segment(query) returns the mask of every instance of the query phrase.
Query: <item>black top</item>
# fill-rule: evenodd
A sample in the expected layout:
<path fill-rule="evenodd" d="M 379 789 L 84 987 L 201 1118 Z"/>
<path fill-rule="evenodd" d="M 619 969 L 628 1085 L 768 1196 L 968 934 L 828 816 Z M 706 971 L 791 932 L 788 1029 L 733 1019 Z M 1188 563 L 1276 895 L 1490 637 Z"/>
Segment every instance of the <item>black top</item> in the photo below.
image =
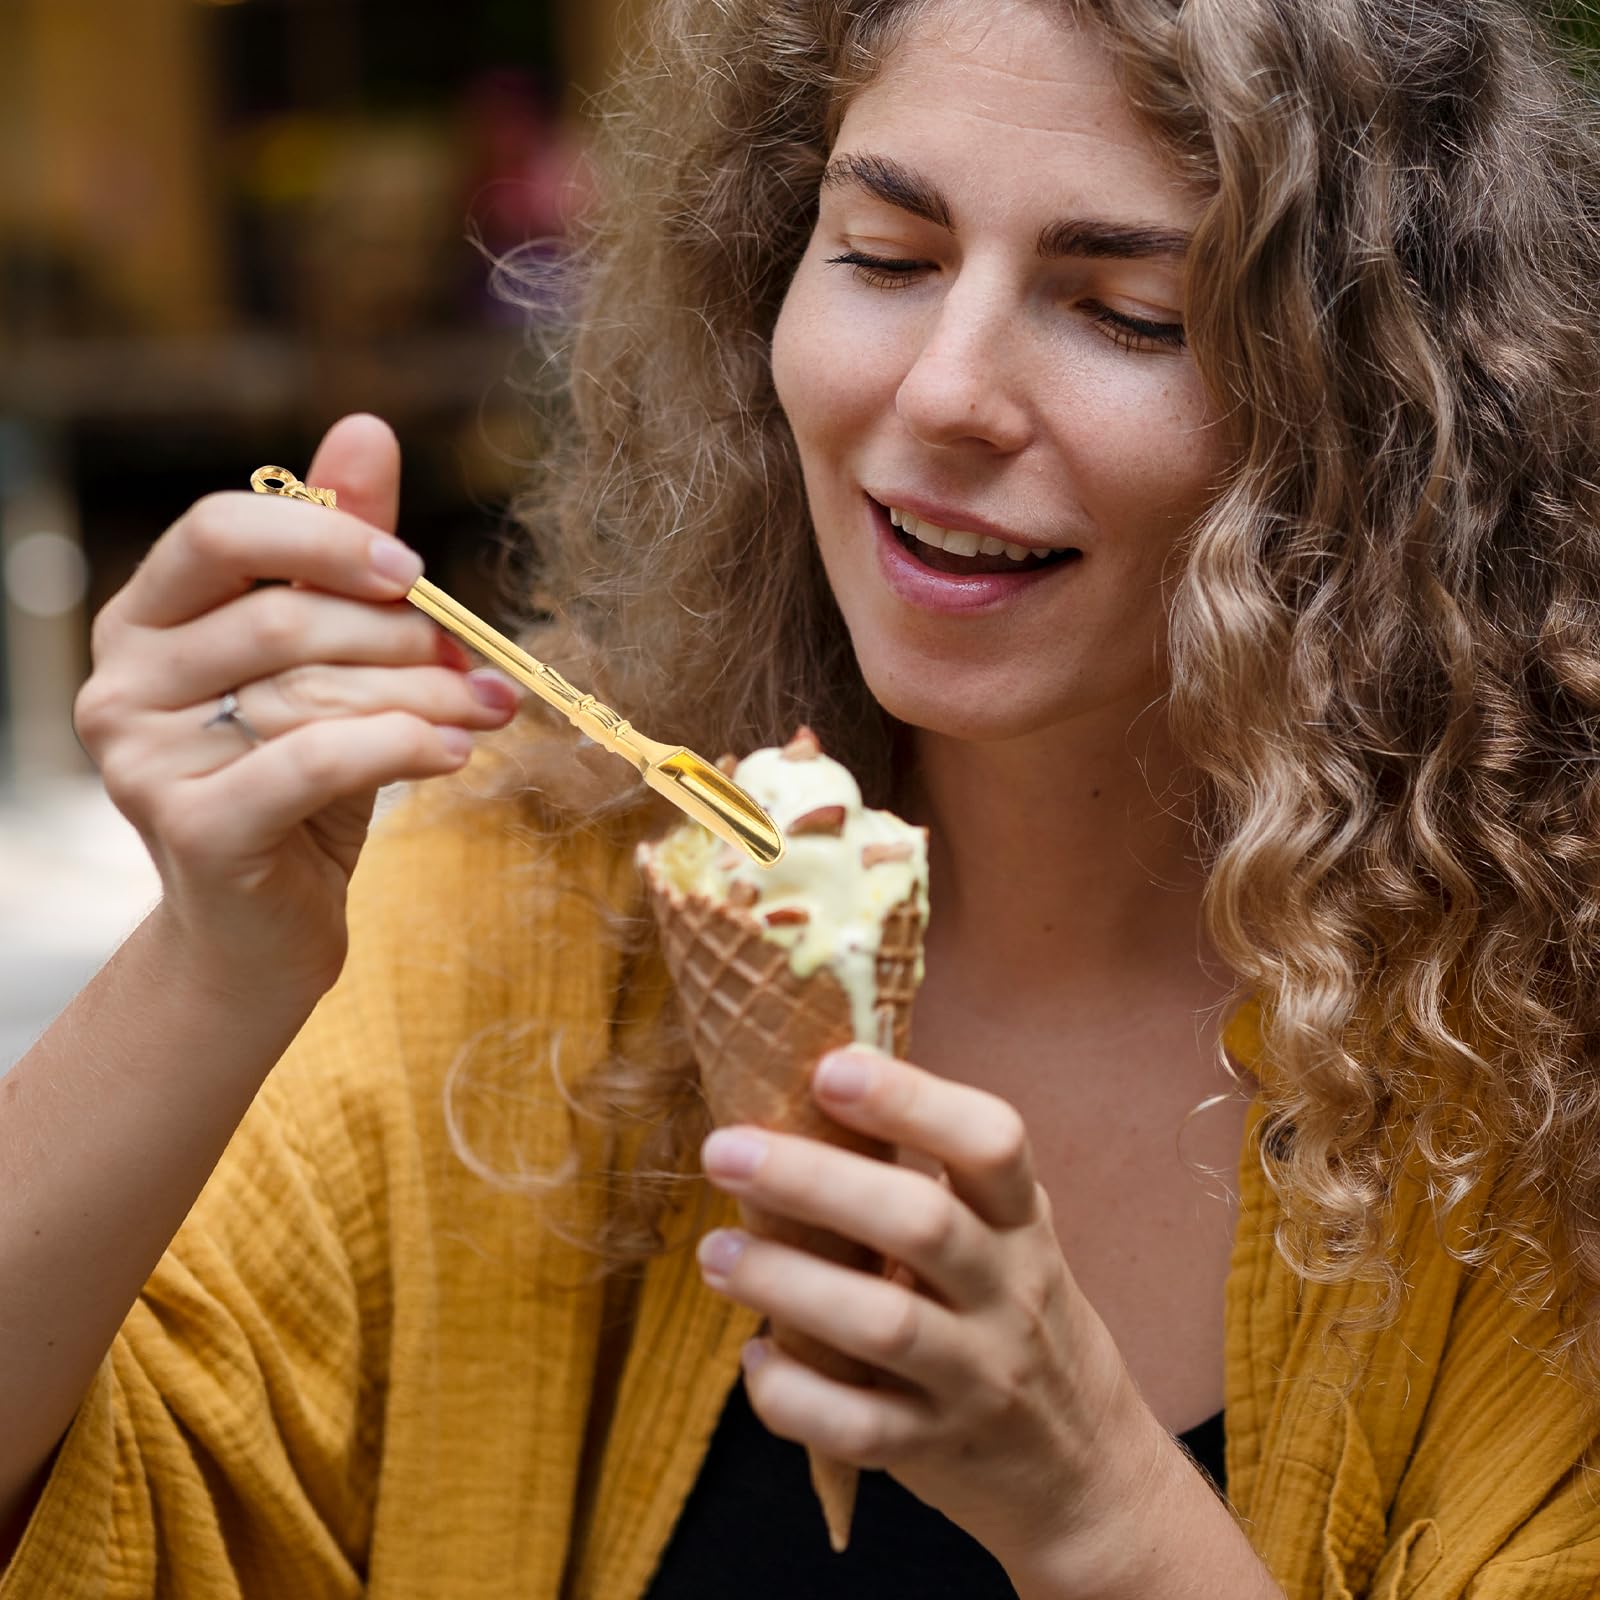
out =
<path fill-rule="evenodd" d="M 862 1472 L 848 1550 L 833 1554 L 812 1489 L 804 1448 L 771 1434 L 750 1408 L 742 1380 L 733 1386 L 700 1472 L 647 1595 L 647 1600 L 819 1600 L 899 1600 L 1017 1600 L 1002 1567 L 970 1536 L 881 1471 Z M 1181 1441 L 1220 1488 L 1224 1484 L 1222 1412 L 1181 1436 Z"/>

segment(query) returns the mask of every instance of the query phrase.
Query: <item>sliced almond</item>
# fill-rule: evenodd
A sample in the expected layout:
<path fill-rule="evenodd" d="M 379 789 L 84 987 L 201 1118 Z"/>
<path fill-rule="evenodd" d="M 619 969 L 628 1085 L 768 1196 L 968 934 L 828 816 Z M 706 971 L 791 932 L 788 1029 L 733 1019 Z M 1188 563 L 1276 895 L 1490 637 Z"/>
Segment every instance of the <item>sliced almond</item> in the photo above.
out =
<path fill-rule="evenodd" d="M 780 753 L 783 759 L 795 761 L 813 759 L 821 754 L 820 744 L 816 736 L 809 726 L 802 725 L 787 744 L 783 746 Z"/>
<path fill-rule="evenodd" d="M 728 890 L 726 898 L 728 904 L 739 909 L 745 909 L 754 905 L 759 898 L 759 892 L 754 884 L 741 880 L 734 882 Z"/>
<path fill-rule="evenodd" d="M 786 830 L 790 837 L 809 835 L 827 835 L 836 837 L 842 834 L 845 821 L 845 807 L 841 805 L 830 805 L 815 808 L 795 819 Z"/>
<path fill-rule="evenodd" d="M 903 862 L 911 859 L 913 851 L 910 841 L 900 841 L 892 843 L 869 843 L 862 847 L 861 859 L 863 868 L 870 868 L 878 864 L 888 862 Z"/>
<path fill-rule="evenodd" d="M 738 765 L 737 758 L 730 752 L 722 755 L 715 762 L 716 767 L 724 776 L 732 777 Z"/>
<path fill-rule="evenodd" d="M 805 908 L 797 906 L 777 907 L 764 915 L 763 919 L 769 927 L 796 926 L 807 924 L 811 916 Z"/>

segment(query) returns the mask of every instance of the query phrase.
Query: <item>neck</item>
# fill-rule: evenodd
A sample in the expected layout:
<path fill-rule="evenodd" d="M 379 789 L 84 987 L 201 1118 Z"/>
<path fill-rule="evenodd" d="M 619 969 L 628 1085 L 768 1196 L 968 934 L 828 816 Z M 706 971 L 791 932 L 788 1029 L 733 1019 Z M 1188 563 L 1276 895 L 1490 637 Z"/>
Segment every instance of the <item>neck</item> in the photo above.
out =
<path fill-rule="evenodd" d="M 1199 912 L 1203 882 L 1186 805 L 1187 774 L 1158 711 L 1140 717 L 1126 706 L 1109 708 L 1066 725 L 1012 739 L 976 743 L 920 730 L 911 731 L 912 759 L 895 803 L 905 817 L 930 828 L 930 959 L 990 992 L 1061 1000 L 1096 993 L 1108 983 L 1124 991 L 1143 976 L 1162 983 L 1177 969 L 1193 970 L 1202 957 Z"/>

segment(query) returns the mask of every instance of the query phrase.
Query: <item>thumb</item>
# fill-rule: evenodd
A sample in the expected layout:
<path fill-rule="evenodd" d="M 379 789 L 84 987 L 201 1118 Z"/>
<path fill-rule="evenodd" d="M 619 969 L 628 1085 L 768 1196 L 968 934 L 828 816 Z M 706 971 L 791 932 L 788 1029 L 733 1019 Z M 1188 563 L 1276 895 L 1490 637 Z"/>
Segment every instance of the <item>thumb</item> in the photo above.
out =
<path fill-rule="evenodd" d="M 398 518 L 401 458 L 399 442 L 391 427 L 376 415 L 355 412 L 340 419 L 325 434 L 317 450 L 305 481 L 310 485 L 336 491 L 338 509 L 351 514 L 387 532 L 394 533 Z"/>

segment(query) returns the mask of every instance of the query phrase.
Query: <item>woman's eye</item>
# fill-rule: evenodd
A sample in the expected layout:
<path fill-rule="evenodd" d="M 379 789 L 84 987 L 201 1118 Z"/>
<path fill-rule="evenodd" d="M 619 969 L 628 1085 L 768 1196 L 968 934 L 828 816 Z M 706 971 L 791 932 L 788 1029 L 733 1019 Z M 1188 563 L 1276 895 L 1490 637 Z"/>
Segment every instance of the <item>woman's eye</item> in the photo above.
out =
<path fill-rule="evenodd" d="M 1095 304 L 1088 307 L 1093 319 L 1105 329 L 1108 337 L 1121 348 L 1132 351 L 1179 350 L 1186 345 L 1186 335 L 1182 324 L 1158 322 L 1135 318 L 1113 312 L 1103 306 Z"/>
<path fill-rule="evenodd" d="M 857 280 L 874 288 L 901 288 L 909 285 L 915 274 L 927 269 L 928 263 L 913 259 L 874 256 L 857 250 L 847 250 L 836 256 L 828 258 L 828 264 L 848 266 Z"/>
<path fill-rule="evenodd" d="M 1121 348 L 1132 351 L 1178 350 L 1186 346 L 1186 334 L 1182 324 L 1160 322 L 1126 316 L 1097 303 L 1090 303 L 1088 309 L 1094 321 L 1104 328 L 1108 337 Z M 919 273 L 929 270 L 931 264 L 920 259 L 877 256 L 853 248 L 827 259 L 829 264 L 848 267 L 858 280 L 874 288 L 895 289 L 908 287 Z"/>

